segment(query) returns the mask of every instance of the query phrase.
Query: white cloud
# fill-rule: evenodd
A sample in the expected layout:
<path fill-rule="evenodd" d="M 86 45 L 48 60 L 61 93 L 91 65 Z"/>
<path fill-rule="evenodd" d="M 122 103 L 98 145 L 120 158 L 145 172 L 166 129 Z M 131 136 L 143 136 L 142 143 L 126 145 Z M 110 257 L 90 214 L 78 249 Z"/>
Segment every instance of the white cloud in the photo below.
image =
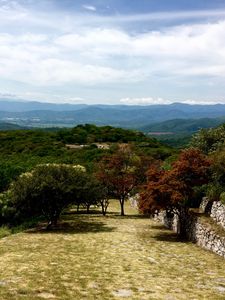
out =
<path fill-rule="evenodd" d="M 149 105 L 161 105 L 170 104 L 174 103 L 174 100 L 167 100 L 162 98 L 144 97 L 136 98 L 126 97 L 128 98 L 124 98 L 120 99 L 120 103 L 128 105 L 144 105 L 142 106 Z M 197 105 L 195 104 L 204 105 L 212 105 L 216 102 L 209 99 L 182 99 L 182 101 L 178 101 L 186 104 Z M 224 101 L 217 101 L 217 103 L 224 103 Z"/>
<path fill-rule="evenodd" d="M 60 36 L 55 42 L 60 45 L 74 50 L 78 49 L 83 50 L 90 47 L 94 51 L 111 55 L 118 54 L 140 56 L 150 56 L 155 55 L 167 57 L 171 56 L 186 57 L 190 55 L 201 55 L 196 51 L 205 51 L 200 54 L 208 54 L 204 52 L 219 50 L 222 49 L 212 49 L 208 46 L 212 43 L 224 46 L 225 41 L 221 39 L 225 26 L 225 22 L 220 22 L 214 24 L 182 26 L 163 31 L 153 31 L 143 34 L 130 35 L 122 30 L 95 28 L 91 30 L 89 29 L 78 33 L 74 33 Z"/>
<path fill-rule="evenodd" d="M 208 100 L 206 99 L 188 99 L 186 100 L 182 100 L 182 103 L 193 105 L 214 105 L 215 103 L 216 102 L 209 99 Z M 221 103 L 224 104 L 224 101 L 217 101 L 217 103 Z"/>
<path fill-rule="evenodd" d="M 124 31 L 117 29 L 109 29 L 95 28 L 91 30 L 87 29 L 80 32 L 63 35 L 55 39 L 55 44 L 61 47 L 66 51 L 74 51 L 79 53 L 84 56 L 110 60 L 117 56 L 123 56 L 124 61 L 124 65 L 127 63 L 141 66 L 145 74 L 163 73 L 164 75 L 199 76 L 212 76 L 225 77 L 225 40 L 224 36 L 225 28 L 225 21 L 220 21 L 215 23 L 207 24 L 178 26 L 160 31 L 152 31 L 142 34 L 131 35 Z"/>
<path fill-rule="evenodd" d="M 77 97 L 70 94 L 68 95 L 61 95 L 52 93 L 48 94 L 39 92 L 28 92 L 30 91 L 17 93 L 12 93 L 5 91 L 0 91 L 0 98 L 8 99 L 12 99 L 18 101 L 33 101 L 46 102 L 46 101 L 50 103 L 60 103 L 79 104 L 85 102 L 86 99 L 85 99 L 81 97 Z"/>
<path fill-rule="evenodd" d="M 62 86 L 73 85 L 75 88 L 79 86 L 95 86 L 101 89 L 115 89 L 119 85 L 118 94 L 122 89 L 123 84 L 135 93 L 134 97 L 121 99 L 122 103 L 138 104 L 167 103 L 164 99 L 143 98 L 135 97 L 140 89 L 142 82 L 147 90 L 142 93 L 153 95 L 159 94 L 167 98 L 163 85 L 158 87 L 158 92 L 151 93 L 154 79 L 159 82 L 167 80 L 172 86 L 175 91 L 177 84 L 196 84 L 199 79 L 207 85 L 212 81 L 215 87 L 217 82 L 223 82 L 225 77 L 225 20 L 213 21 L 201 24 L 182 25 L 145 32 L 131 32 L 123 27 L 123 22 L 130 22 L 155 20 L 197 18 L 215 17 L 224 18 L 225 14 L 223 10 L 172 12 L 155 13 L 138 15 L 104 17 L 94 14 L 62 13 L 58 11 L 40 12 L 26 8 L 14 1 L 0 1 L 0 80 L 13 81 L 34 86 Z M 87 4 L 82 7 L 90 11 L 95 11 L 96 7 Z M 134 91 L 133 83 L 141 85 Z M 120 97 L 127 94 L 123 90 Z M 163 94 L 159 90 L 163 88 Z"/>
<path fill-rule="evenodd" d="M 8 21 L 16 21 L 21 20 L 27 17 L 28 15 L 28 10 L 21 5 L 16 1 L 1 1 L 0 4 L 0 12 L 1 22 Z"/>
<path fill-rule="evenodd" d="M 225 27 L 225 20 L 215 23 L 211 24 L 180 26 L 161 31 L 155 31 L 142 34 L 131 35 L 124 31 L 117 29 L 98 28 L 90 29 L 84 29 L 68 34 L 55 36 L 45 34 L 25 33 L 18 35 L 5 33 L 0 35 L 0 76 L 24 82 L 33 82 L 37 84 L 58 84 L 68 82 L 86 83 L 95 84 L 106 82 L 137 82 L 142 81 L 153 75 L 174 77 L 178 76 L 187 77 L 205 76 L 225 78 L 225 41 L 224 37 Z M 123 57 L 120 64 L 117 57 Z"/>
<path fill-rule="evenodd" d="M 112 54 L 110 55 L 124 53 L 126 50 L 126 56 L 128 53 L 128 49 L 125 47 L 129 47 L 132 43 L 131 37 L 127 33 L 120 30 L 115 29 L 99 28 L 95 28 L 91 29 L 87 29 L 80 32 L 69 34 L 63 35 L 56 39 L 55 43 L 63 47 L 73 50 L 81 50 L 83 51 L 88 50 L 95 53 L 108 54 Z"/>
<path fill-rule="evenodd" d="M 97 10 L 95 6 L 89 5 L 83 5 L 82 7 L 87 10 L 92 11 L 96 11 Z"/>
<path fill-rule="evenodd" d="M 103 83 L 122 82 L 127 82 L 138 81 L 142 74 L 135 70 L 126 70 L 122 68 L 116 68 L 83 62 L 83 63 L 73 59 L 69 60 L 61 57 L 55 48 L 39 45 L 41 46 L 28 45 L 24 46 L 18 44 L 17 47 L 4 46 L 0 46 L 0 78 L 8 79 L 40 86 L 53 85 L 61 85 L 67 83 L 72 83 L 90 85 Z"/>
<path fill-rule="evenodd" d="M 149 105 L 168 104 L 172 103 L 171 101 L 160 98 L 147 97 L 139 98 L 134 98 L 126 97 L 128 98 L 124 98 L 120 99 L 120 102 L 127 105 Z"/>

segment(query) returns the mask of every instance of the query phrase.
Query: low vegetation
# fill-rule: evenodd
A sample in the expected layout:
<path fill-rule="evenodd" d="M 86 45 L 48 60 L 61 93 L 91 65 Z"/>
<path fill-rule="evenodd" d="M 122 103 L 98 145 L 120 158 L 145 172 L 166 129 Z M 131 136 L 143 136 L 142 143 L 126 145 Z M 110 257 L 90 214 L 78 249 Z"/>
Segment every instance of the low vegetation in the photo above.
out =
<path fill-rule="evenodd" d="M 211 173 L 211 179 L 209 183 L 205 188 L 206 193 L 208 197 L 209 197 L 211 201 L 216 201 L 221 200 L 224 204 L 225 186 L 225 162 L 224 164 L 225 158 L 225 123 L 216 128 L 212 128 L 207 130 L 203 129 L 193 137 L 191 145 L 197 148 L 204 153 L 209 156 L 212 162 Z"/>
<path fill-rule="evenodd" d="M 113 153 L 120 144 L 131 144 L 137 153 L 152 156 L 158 159 L 164 159 L 170 156 L 174 151 L 173 149 L 160 143 L 157 140 L 147 137 L 142 133 L 130 130 L 126 130 L 109 126 L 99 127 L 92 125 L 80 125 L 74 128 L 50 131 L 42 130 L 26 130 L 0 131 L 0 192 L 8 188 L 11 181 L 18 177 L 21 173 L 30 171 L 37 165 L 43 163 L 62 163 L 75 165 L 80 164 L 84 166 L 90 171 L 93 167 L 93 163 L 99 160 L 108 153 Z M 87 147 L 72 149 L 66 147 L 67 143 L 77 145 L 84 144 Z M 109 144 L 108 149 L 99 149 L 95 144 L 104 142 Z"/>

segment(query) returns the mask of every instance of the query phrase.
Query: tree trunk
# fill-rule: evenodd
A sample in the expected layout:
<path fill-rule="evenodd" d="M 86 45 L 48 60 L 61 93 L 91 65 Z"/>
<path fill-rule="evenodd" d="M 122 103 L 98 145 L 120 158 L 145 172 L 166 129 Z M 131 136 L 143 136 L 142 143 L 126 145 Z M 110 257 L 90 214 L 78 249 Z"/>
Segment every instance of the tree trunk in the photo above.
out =
<path fill-rule="evenodd" d="M 102 213 L 104 217 L 106 214 L 109 203 L 108 199 L 103 199 L 102 201 L 101 199 L 100 205 L 101 203 Z"/>
<path fill-rule="evenodd" d="M 52 226 L 52 221 L 49 221 L 47 227 L 46 225 L 46 230 L 50 230 Z"/>
<path fill-rule="evenodd" d="M 178 234 L 181 239 L 187 239 L 187 222 L 188 208 L 184 207 L 182 207 L 180 208 L 179 217 L 179 223 Z"/>
<path fill-rule="evenodd" d="M 122 198 L 120 200 L 121 212 L 121 216 L 125 216 L 124 208 L 124 204 L 125 200 L 126 199 Z"/>
<path fill-rule="evenodd" d="M 87 210 L 88 215 L 90 211 L 90 205 L 88 205 L 86 206 Z"/>
<path fill-rule="evenodd" d="M 59 216 L 59 214 L 56 214 L 50 217 L 52 219 L 50 219 L 46 228 L 48 230 L 49 230 L 53 227 L 56 227 L 58 222 Z"/>
<path fill-rule="evenodd" d="M 53 223 L 54 227 L 58 226 L 57 225 L 58 220 L 58 216 L 54 216 Z"/>
<path fill-rule="evenodd" d="M 102 213 L 104 217 L 106 214 L 106 210 L 104 206 L 105 205 L 101 205 L 102 209 Z"/>

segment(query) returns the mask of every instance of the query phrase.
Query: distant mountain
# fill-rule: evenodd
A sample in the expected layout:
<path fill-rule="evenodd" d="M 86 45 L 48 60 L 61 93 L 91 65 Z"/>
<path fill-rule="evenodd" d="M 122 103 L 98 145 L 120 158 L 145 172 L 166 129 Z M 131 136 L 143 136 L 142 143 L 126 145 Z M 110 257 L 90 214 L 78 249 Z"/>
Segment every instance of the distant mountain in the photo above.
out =
<path fill-rule="evenodd" d="M 80 104 L 76 105 L 68 104 L 58 104 L 34 102 L 10 101 L 3 98 L 0 102 L 0 121 L 15 123 L 22 126 L 31 126 L 40 127 L 57 126 L 61 127 L 65 126 L 69 127 L 81 124 L 89 123 L 99 125 L 110 125 L 118 127 L 137 128 L 148 126 L 151 124 L 162 122 L 175 119 L 188 119 L 211 118 L 225 117 L 225 105 L 220 104 L 212 105 L 191 105 L 179 103 L 175 103 L 168 105 L 131 106 L 121 105 L 88 105 Z"/>
<path fill-rule="evenodd" d="M 0 97 L 0 111 L 15 112 L 22 112 L 38 110 L 63 111 L 71 111 L 80 109 L 86 107 L 86 105 L 84 104 L 75 104 L 77 105 L 69 104 L 62 104 L 48 103 L 33 101 L 16 101 L 9 99 L 1 99 Z"/>
<path fill-rule="evenodd" d="M 179 133 L 183 132 L 188 133 L 193 133 L 197 131 L 202 128 L 212 128 L 217 126 L 225 122 L 225 117 L 223 117 L 218 118 L 210 118 L 190 119 L 175 119 L 153 124 L 140 128 L 143 131 L 147 133 L 156 132 L 167 133 L 165 132 L 175 133 Z"/>
<path fill-rule="evenodd" d="M 4 122 L 0 122 L 0 130 L 16 130 L 23 129 L 25 128 L 16 124 L 8 123 Z"/>

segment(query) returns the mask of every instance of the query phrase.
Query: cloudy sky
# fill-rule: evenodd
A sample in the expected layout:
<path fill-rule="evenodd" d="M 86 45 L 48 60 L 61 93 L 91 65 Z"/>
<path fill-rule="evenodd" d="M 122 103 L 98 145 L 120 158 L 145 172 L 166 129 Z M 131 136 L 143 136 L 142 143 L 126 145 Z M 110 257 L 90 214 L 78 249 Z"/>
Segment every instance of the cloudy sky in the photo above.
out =
<path fill-rule="evenodd" d="M 51 102 L 125 104 L 152 104 L 177 102 L 198 103 L 225 103 L 225 0 L 91 0 L 87 1 L 79 0 L 0 0 L 0 98 L 13 98 Z"/>

